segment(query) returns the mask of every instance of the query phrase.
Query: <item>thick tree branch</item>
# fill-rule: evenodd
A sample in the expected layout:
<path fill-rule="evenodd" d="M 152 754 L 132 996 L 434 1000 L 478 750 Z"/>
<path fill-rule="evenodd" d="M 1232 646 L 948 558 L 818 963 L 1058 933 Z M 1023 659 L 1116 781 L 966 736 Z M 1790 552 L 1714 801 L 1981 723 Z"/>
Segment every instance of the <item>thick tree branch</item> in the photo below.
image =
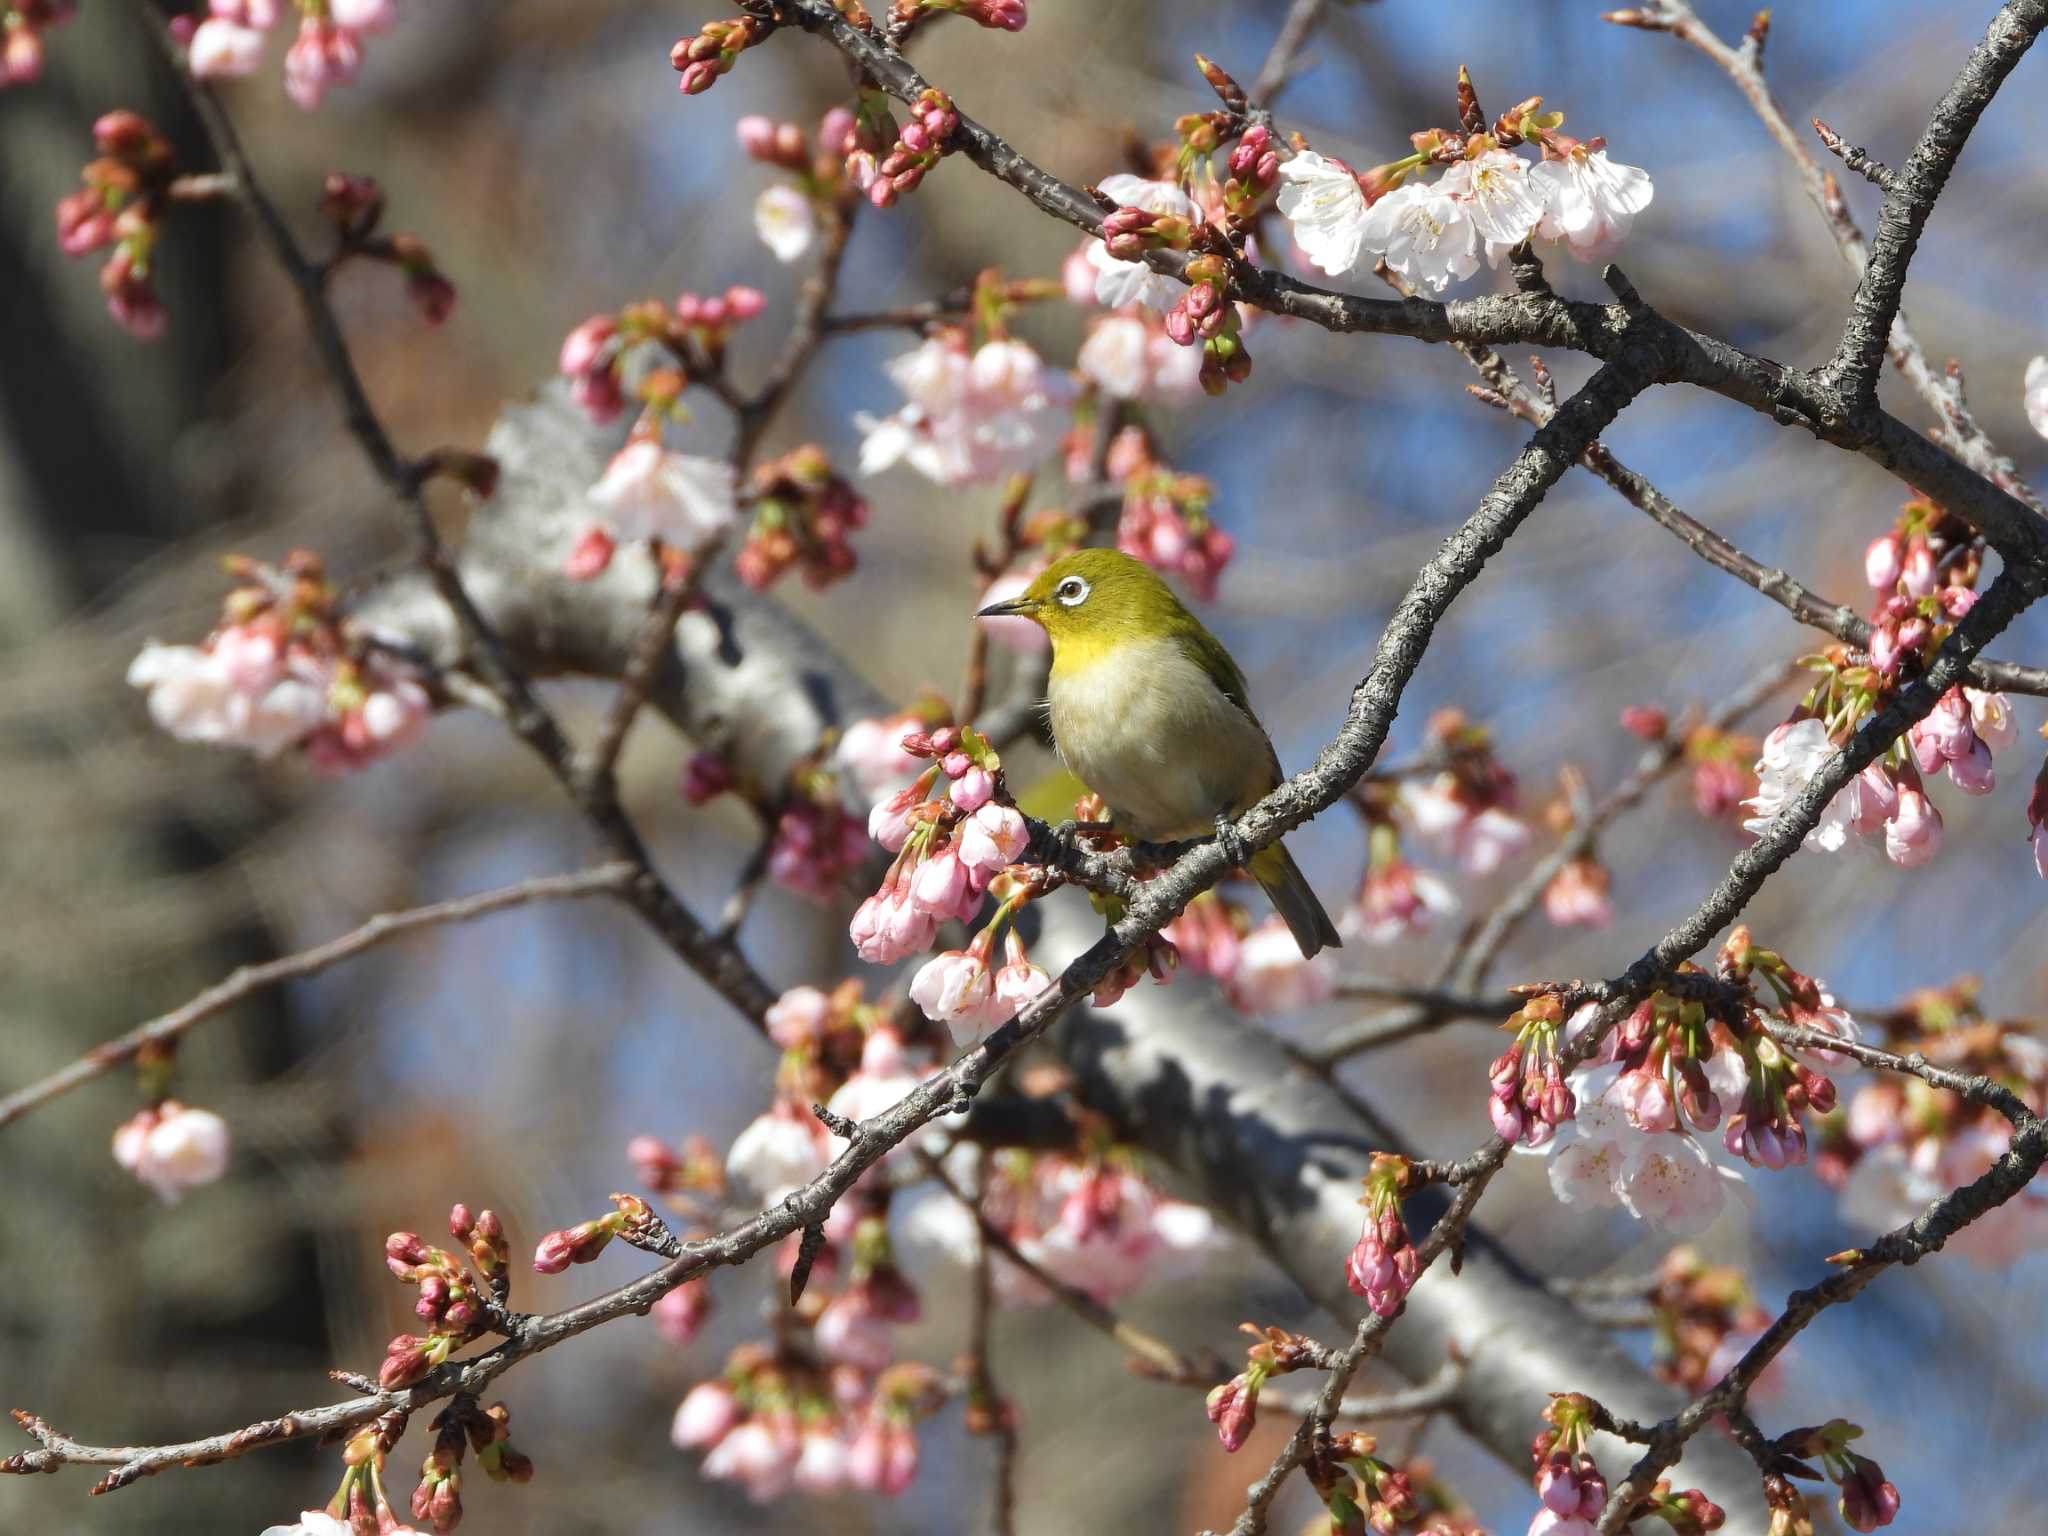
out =
<path fill-rule="evenodd" d="M 1867 265 L 1852 301 L 1852 313 L 1835 354 L 1823 373 L 1837 384 L 1854 407 L 1874 404 L 1877 378 L 1892 324 L 1900 309 L 1908 268 L 1933 208 L 1982 113 L 2048 21 L 2048 0 L 2007 0 L 1948 89 L 1907 161 L 1889 179 Z"/>
<path fill-rule="evenodd" d="M 1748 100 L 1765 128 L 1790 158 L 1804 188 L 1859 282 L 1869 265 L 1869 248 L 1835 179 L 1817 163 L 1806 142 L 1780 108 L 1763 77 L 1759 50 L 1726 45 L 1697 15 L 1688 0 L 1657 0 L 1639 9 L 1637 25 L 1670 32 L 1718 65 Z M 2042 505 L 2021 478 L 2013 461 L 2000 451 L 1969 413 L 1957 376 L 1934 369 L 1901 313 L 1893 314 L 1888 344 L 1894 367 L 1936 412 L 1946 441 L 1970 468 L 2041 513 Z M 1824 143 L 1829 143 L 1829 133 L 1815 122 Z"/>
<path fill-rule="evenodd" d="M 147 1047 L 173 1047 L 190 1028 L 271 987 L 317 973 L 394 938 L 425 928 L 466 921 L 537 902 L 618 894 L 637 874 L 632 864 L 617 862 L 582 873 L 537 877 L 505 888 L 409 909 L 378 914 L 350 932 L 315 947 L 263 963 L 243 966 L 181 1006 L 97 1047 L 67 1067 L 0 1100 L 0 1127 L 135 1057 Z"/>

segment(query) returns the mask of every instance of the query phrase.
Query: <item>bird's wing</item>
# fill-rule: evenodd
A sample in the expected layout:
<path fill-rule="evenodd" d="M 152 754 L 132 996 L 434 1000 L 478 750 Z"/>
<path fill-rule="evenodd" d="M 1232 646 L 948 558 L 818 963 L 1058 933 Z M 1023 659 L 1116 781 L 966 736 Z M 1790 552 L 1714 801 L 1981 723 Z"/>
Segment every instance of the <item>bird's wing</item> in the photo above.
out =
<path fill-rule="evenodd" d="M 1266 741 L 1270 781 L 1276 784 L 1282 775 L 1277 756 L 1249 702 L 1247 681 L 1238 665 L 1223 645 L 1191 615 L 1187 615 L 1187 627 L 1176 636 L 1185 650 L 1225 695 L 1251 722 Z"/>

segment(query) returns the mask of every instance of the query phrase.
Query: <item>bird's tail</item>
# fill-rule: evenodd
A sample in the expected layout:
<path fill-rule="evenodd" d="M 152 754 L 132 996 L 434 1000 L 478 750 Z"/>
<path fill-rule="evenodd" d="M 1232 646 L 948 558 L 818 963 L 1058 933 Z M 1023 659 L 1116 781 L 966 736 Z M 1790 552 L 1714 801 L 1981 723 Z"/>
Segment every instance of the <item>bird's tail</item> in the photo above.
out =
<path fill-rule="evenodd" d="M 1276 842 L 1254 853 L 1247 867 L 1287 925 L 1306 959 L 1326 947 L 1341 947 L 1341 938 L 1308 882 L 1283 845 Z"/>

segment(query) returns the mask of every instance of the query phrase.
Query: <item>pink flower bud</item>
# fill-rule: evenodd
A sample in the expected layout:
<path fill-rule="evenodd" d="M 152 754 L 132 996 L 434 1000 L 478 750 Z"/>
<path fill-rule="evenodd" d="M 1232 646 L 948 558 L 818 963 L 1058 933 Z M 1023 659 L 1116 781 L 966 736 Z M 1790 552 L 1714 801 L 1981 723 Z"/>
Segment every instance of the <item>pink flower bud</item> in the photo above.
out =
<path fill-rule="evenodd" d="M 1885 827 L 1886 855 L 1895 863 L 1907 869 L 1929 862 L 1939 851 L 1942 838 L 1942 818 L 1918 787 L 1907 787 L 1900 790 L 1896 811 Z"/>
<path fill-rule="evenodd" d="M 692 1388 L 679 1405 L 671 1426 L 671 1440 L 680 1450 L 714 1447 L 738 1422 L 738 1407 L 733 1391 L 722 1382 L 706 1381 Z"/>
<path fill-rule="evenodd" d="M 1867 583 L 1876 591 L 1889 596 L 1895 589 L 1902 573 L 1902 553 L 1900 536 L 1895 532 L 1889 532 L 1872 541 L 1865 553 L 1865 567 Z"/>
<path fill-rule="evenodd" d="M 955 805 L 964 812 L 974 812 L 989 801 L 995 786 L 994 776 L 986 769 L 978 766 L 970 766 L 967 771 L 956 778 L 951 786 L 950 797 Z"/>
<path fill-rule="evenodd" d="M 1255 1425 L 1259 1386 L 1243 1373 L 1211 1390 L 1206 1401 L 1206 1416 L 1217 1428 L 1219 1439 L 1227 1453 L 1241 1449 Z"/>

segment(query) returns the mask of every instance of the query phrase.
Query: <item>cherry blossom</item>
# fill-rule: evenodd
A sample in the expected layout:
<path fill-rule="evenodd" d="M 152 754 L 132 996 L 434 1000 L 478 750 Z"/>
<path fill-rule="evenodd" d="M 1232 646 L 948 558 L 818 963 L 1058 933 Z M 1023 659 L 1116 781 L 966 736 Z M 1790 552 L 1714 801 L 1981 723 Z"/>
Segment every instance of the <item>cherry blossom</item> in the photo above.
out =
<path fill-rule="evenodd" d="M 696 551 L 731 527 L 736 517 L 734 472 L 730 463 L 669 451 L 654 437 L 644 436 L 633 439 L 613 457 L 598 481 L 586 495 L 590 504 L 599 510 L 610 533 L 623 540 L 656 540 L 682 551 Z"/>
<path fill-rule="evenodd" d="M 1916 867 L 1929 861 L 1938 853 L 1942 842 L 1943 823 L 1939 812 L 1919 789 L 1908 786 L 1899 793 L 1896 813 L 1885 825 L 1885 849 L 1888 857 L 1903 868 Z"/>
<path fill-rule="evenodd" d="M 190 43 L 189 62 L 194 77 L 212 80 L 243 78 L 253 74 L 260 66 L 266 38 L 264 32 L 216 13 L 200 23 L 194 32 Z"/>
<path fill-rule="evenodd" d="M 2025 372 L 2023 401 L 2026 417 L 2035 430 L 2048 438 L 2048 354 L 2031 359 Z"/>
<path fill-rule="evenodd" d="M 727 1176 L 773 1203 L 822 1174 L 830 1160 L 829 1136 L 807 1109 L 785 1099 L 778 1099 L 769 1111 L 753 1120 L 734 1140 L 726 1159 Z"/>
<path fill-rule="evenodd" d="M 733 1427 L 712 1446 L 702 1465 L 705 1476 L 713 1480 L 739 1482 L 752 1502 L 765 1503 L 779 1497 L 792 1484 L 794 1465 L 794 1446 L 785 1446 L 768 1426 L 757 1420 L 748 1420 Z"/>
<path fill-rule="evenodd" d="M 304 1511 L 295 1523 L 288 1525 L 275 1525 L 264 1529 L 259 1536 L 351 1536 L 352 1528 L 348 1522 L 323 1510 Z"/>
<path fill-rule="evenodd" d="M 905 714 L 856 720 L 844 728 L 833 751 L 833 767 L 849 779 L 857 800 L 877 801 L 886 795 L 907 785 L 924 767 L 923 760 L 903 750 L 903 737 L 926 724 L 916 714 Z"/>
<path fill-rule="evenodd" d="M 226 1170 L 232 1140 L 226 1121 L 211 1111 L 189 1107 L 173 1099 L 141 1111 L 116 1130 L 113 1139 L 114 1160 L 168 1203 L 176 1203 L 187 1191 L 219 1180 Z"/>
<path fill-rule="evenodd" d="M 1528 828 L 1501 803 L 1481 804 L 1465 793 L 1457 777 L 1447 772 L 1424 784 L 1404 783 L 1397 799 L 1398 808 L 1408 816 L 1416 831 L 1457 861 L 1469 875 L 1484 876 L 1493 873 L 1525 850 L 1531 837 Z"/>
<path fill-rule="evenodd" d="M 1329 998 L 1335 990 L 1337 978 L 1333 952 L 1326 950 L 1304 960 L 1285 923 L 1275 916 L 1243 938 L 1228 989 L 1232 1002 L 1244 1011 L 1263 1014 L 1284 1012 L 1312 1006 Z"/>
<path fill-rule="evenodd" d="M 1185 290 L 1174 278 L 1153 271 L 1145 262 L 1122 260 L 1112 256 L 1099 238 L 1084 246 L 1086 259 L 1095 270 L 1094 295 L 1097 302 L 1113 310 L 1136 304 L 1162 312 L 1175 307 Z M 1121 172 L 1101 179 L 1098 190 L 1121 206 L 1193 221 L 1201 220 L 1201 209 L 1174 183 L 1150 180 Z"/>
<path fill-rule="evenodd" d="M 1545 214 L 1544 190 L 1531 173 L 1527 161 L 1497 147 L 1454 164 L 1435 185 L 1436 192 L 1466 204 L 1471 223 L 1485 244 L 1489 265 L 1497 266 L 1501 255 L 1528 238 Z"/>
<path fill-rule="evenodd" d="M 1375 862 L 1365 876 L 1357 898 L 1341 920 L 1341 930 L 1346 938 L 1357 937 L 1372 945 L 1392 944 L 1408 936 L 1429 931 L 1438 917 L 1454 917 L 1461 908 L 1457 897 L 1448 884 L 1432 872 L 1418 868 L 1395 854 L 1383 862 Z"/>
<path fill-rule="evenodd" d="M 1629 235 L 1634 219 L 1648 207 L 1654 193 L 1650 176 L 1639 168 L 1611 161 L 1605 149 L 1578 143 L 1560 158 L 1545 158 L 1528 172 L 1543 198 L 1543 217 L 1537 231 L 1543 238 L 1566 241 L 1573 255 L 1583 261 L 1596 261 L 1611 253 Z"/>
<path fill-rule="evenodd" d="M 1340 276 L 1357 269 L 1367 242 L 1369 206 L 1355 174 L 1345 163 L 1306 149 L 1282 163 L 1277 172 L 1283 184 L 1277 195 L 1277 207 L 1290 224 L 1295 242 L 1308 261 L 1330 276 Z"/>
<path fill-rule="evenodd" d="M 956 1046 L 966 1047 L 1000 1022 L 993 978 L 985 952 L 949 950 L 924 963 L 911 982 L 910 996 L 927 1018 L 946 1024 Z"/>
<path fill-rule="evenodd" d="M 1797 797 L 1820 767 L 1834 755 L 1835 748 L 1825 724 L 1815 717 L 1778 725 L 1765 739 L 1756 772 L 1760 782 L 1757 794 L 1745 802 L 1757 812 L 1742 823 L 1745 829 L 1760 836 Z M 1809 848 L 1831 852 L 1844 847 L 1859 807 L 1845 792 L 1835 795 L 1803 842 Z"/>
<path fill-rule="evenodd" d="M 739 1420 L 739 1409 L 733 1390 L 723 1382 L 710 1381 L 697 1384 L 683 1398 L 673 1418 L 671 1429 L 671 1441 L 679 1449 L 687 1450 L 716 1445 Z"/>
<path fill-rule="evenodd" d="M 994 482 L 1035 465 L 1058 447 L 1076 388 L 1069 374 L 1046 366 L 1033 349 L 1019 340 L 991 340 L 970 355 L 957 332 L 929 338 L 920 347 L 889 362 L 887 372 L 910 402 L 894 416 L 880 420 L 860 414 L 854 418 L 865 434 L 860 457 L 861 473 L 874 476 L 902 461 L 933 482 L 948 486 Z"/>
<path fill-rule="evenodd" d="M 1365 257 L 1383 259 L 1388 267 L 1418 286 L 1440 293 L 1454 280 L 1469 277 L 1478 268 L 1480 229 L 1474 218 L 1475 205 L 1452 197 L 1440 182 L 1432 185 L 1411 181 L 1380 198 L 1366 213 L 1359 232 Z"/>
<path fill-rule="evenodd" d="M 304 658 L 289 658 L 273 635 L 232 628 L 223 632 L 206 648 L 148 642 L 128 668 L 127 683 L 147 691 L 149 712 L 156 725 L 181 740 L 242 747 L 269 758 L 308 737 L 326 718 L 325 681 L 317 667 Z"/>
<path fill-rule="evenodd" d="M 780 263 L 789 264 L 799 260 L 814 244 L 817 226 L 816 208 L 811 198 L 794 186 L 784 183 L 768 187 L 759 194 L 753 207 L 753 222 L 756 235 Z"/>
<path fill-rule="evenodd" d="M 1170 403 L 1186 402 L 1201 394 L 1199 349 L 1177 345 L 1164 329 L 1135 311 L 1104 315 L 1093 320 L 1077 358 L 1078 371 L 1110 397 L 1128 400 L 1154 398 Z"/>

